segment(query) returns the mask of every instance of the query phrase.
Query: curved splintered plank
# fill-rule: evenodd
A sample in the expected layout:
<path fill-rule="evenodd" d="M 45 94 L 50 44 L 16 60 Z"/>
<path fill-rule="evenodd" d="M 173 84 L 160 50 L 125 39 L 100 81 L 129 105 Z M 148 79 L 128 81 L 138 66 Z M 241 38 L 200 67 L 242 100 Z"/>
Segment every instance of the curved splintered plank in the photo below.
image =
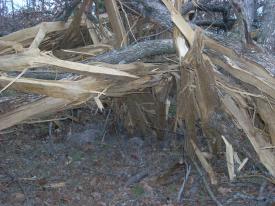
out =
<path fill-rule="evenodd" d="M 88 74 L 92 74 L 94 73 L 99 74 L 103 74 L 117 76 L 123 76 L 133 78 L 138 78 L 137 76 L 129 74 L 129 73 L 110 68 L 102 66 L 88 65 L 80 63 L 73 62 L 62 60 L 48 56 L 44 54 L 40 56 L 35 60 L 35 63 L 39 63 L 52 65 L 57 66 L 63 68 L 63 70 L 87 75 Z"/>
<path fill-rule="evenodd" d="M 33 93 L 42 95 L 46 95 L 51 97 L 60 98 L 71 100 L 79 100 L 85 98 L 89 95 L 96 94 L 100 93 L 107 85 L 105 81 L 97 81 L 91 77 L 87 77 L 83 79 L 78 81 L 66 80 L 54 81 L 56 80 L 40 80 L 29 78 L 22 78 L 14 80 L 15 78 L 8 77 L 4 76 L 0 76 L 0 87 L 5 87 L 10 82 L 14 82 L 10 86 L 10 88 L 15 90 L 27 93 Z"/>
<path fill-rule="evenodd" d="M 54 98 L 50 97 L 46 97 L 34 102 L 28 104 L 17 108 L 0 116 L 0 131 L 15 125 L 27 119 L 34 117 L 38 115 L 47 114 L 47 115 L 53 112 L 55 112 L 64 109 L 69 105 L 73 102 L 72 101 L 64 99 Z"/>
<path fill-rule="evenodd" d="M 39 66 L 47 65 L 51 65 L 56 66 L 60 68 L 60 70 L 82 74 L 86 75 L 97 74 L 101 74 L 117 76 L 121 76 L 133 78 L 138 78 L 137 76 L 129 74 L 129 73 L 115 69 L 103 66 L 95 65 L 88 65 L 81 63 L 74 62 L 62 60 L 42 53 L 37 49 L 31 49 L 20 54 L 16 54 L 1 56 L 0 59 L 1 64 L 0 66 L 0 70 L 5 71 L 21 71 L 26 68 L 33 68 Z"/>
<path fill-rule="evenodd" d="M 57 22 L 43 22 L 33 27 L 28 28 L 17 31 L 5 36 L 1 37 L 0 36 L 0 40 L 5 41 L 12 41 L 20 43 L 25 41 L 29 39 L 34 39 L 41 27 L 43 27 L 47 32 L 48 33 L 56 31 L 61 31 L 67 29 L 69 25 L 64 22 L 59 21 Z"/>

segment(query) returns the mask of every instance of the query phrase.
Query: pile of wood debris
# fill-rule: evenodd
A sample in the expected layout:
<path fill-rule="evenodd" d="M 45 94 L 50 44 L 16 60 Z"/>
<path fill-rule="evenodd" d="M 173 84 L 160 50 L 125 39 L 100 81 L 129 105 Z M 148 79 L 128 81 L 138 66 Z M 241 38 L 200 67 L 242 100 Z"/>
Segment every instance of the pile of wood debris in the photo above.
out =
<path fill-rule="evenodd" d="M 168 117 L 171 100 L 176 102 L 176 110 L 172 125 L 174 133 L 181 129 L 185 131 L 185 151 L 193 161 L 198 160 L 209 176 L 212 184 L 217 184 L 215 173 L 204 152 L 201 151 L 198 136 L 198 124 L 209 143 L 209 154 L 218 155 L 221 150 L 221 145 L 225 143 L 227 164 L 229 177 L 232 181 L 245 165 L 248 159 L 255 164 L 261 164 L 266 168 L 262 171 L 270 177 L 275 178 L 275 155 L 274 151 L 275 137 L 275 63 L 274 58 L 257 45 L 246 45 L 245 52 L 239 43 L 209 34 L 196 27 L 191 27 L 178 11 L 179 5 L 174 5 L 168 0 L 162 0 L 170 13 L 175 27 L 173 32 L 174 43 L 170 40 L 158 40 L 127 46 L 127 34 L 115 1 L 107 1 L 106 6 L 114 36 L 105 24 L 96 25 L 88 19 L 83 12 L 89 1 L 85 1 L 72 18 L 65 22 L 44 22 L 34 27 L 21 30 L 0 38 L 0 79 L 1 93 L 12 90 L 34 95 L 23 95 L 24 100 L 18 100 L 11 95 L 3 99 L 1 104 L 9 105 L 6 110 L 0 113 L 0 130 L 4 130 L 28 120 L 42 118 L 57 112 L 76 107 L 80 107 L 88 101 L 94 100 L 100 110 L 104 109 L 104 104 L 108 104 L 113 110 L 124 122 L 127 129 L 132 132 L 140 131 L 144 134 L 154 132 L 160 139 L 164 138 L 168 127 L 172 127 Z M 180 62 L 172 60 L 170 64 L 144 63 L 140 61 L 129 63 L 148 55 L 159 55 L 164 51 L 168 53 L 174 53 L 176 49 Z M 245 134 L 250 143 L 246 145 L 240 145 L 237 138 Z M 84 41 L 87 46 L 79 47 Z M 153 49 L 157 44 L 158 50 Z M 114 49 L 123 46 L 120 50 Z"/>

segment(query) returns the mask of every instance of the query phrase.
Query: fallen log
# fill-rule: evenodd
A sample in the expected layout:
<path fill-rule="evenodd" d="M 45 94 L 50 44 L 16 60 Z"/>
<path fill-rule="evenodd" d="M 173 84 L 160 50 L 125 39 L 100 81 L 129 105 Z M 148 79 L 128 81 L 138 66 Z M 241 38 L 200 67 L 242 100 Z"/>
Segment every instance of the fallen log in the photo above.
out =
<path fill-rule="evenodd" d="M 223 2 L 217 1 L 211 2 L 202 0 L 194 4 L 194 1 L 191 1 L 184 4 L 181 9 L 181 15 L 186 16 L 189 12 L 197 10 L 211 12 L 217 12 L 222 13 L 222 19 L 215 21 L 216 20 L 210 21 L 211 20 L 206 21 L 196 20 L 192 21 L 193 24 L 200 26 L 208 26 L 217 27 L 226 30 L 230 30 L 237 19 L 233 19 L 229 17 L 231 5 L 227 2 Z M 136 11 L 140 14 L 145 18 L 149 18 L 153 22 L 155 22 L 171 31 L 173 27 L 173 23 L 171 18 L 164 5 L 158 0 L 128 0 L 124 1 L 124 5 Z M 131 12 L 131 10 L 128 11 Z"/>
<path fill-rule="evenodd" d="M 103 62 L 113 64 L 123 64 L 130 63 L 136 61 L 145 57 L 157 55 L 167 54 L 171 54 L 175 53 L 175 50 L 172 39 L 163 39 L 161 40 L 150 40 L 136 43 L 126 47 L 120 50 L 113 50 L 109 52 L 97 56 L 93 58 L 88 59 L 85 63 L 94 62 L 92 61 Z"/>

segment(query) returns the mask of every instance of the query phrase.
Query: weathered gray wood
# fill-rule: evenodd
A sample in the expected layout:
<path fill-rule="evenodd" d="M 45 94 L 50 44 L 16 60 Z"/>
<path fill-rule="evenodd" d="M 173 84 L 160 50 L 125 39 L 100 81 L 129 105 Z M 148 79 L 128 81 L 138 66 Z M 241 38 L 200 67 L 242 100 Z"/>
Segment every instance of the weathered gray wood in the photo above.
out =
<path fill-rule="evenodd" d="M 255 18 L 256 10 L 255 12 L 256 8 L 255 0 L 244 0 L 243 3 L 243 10 L 245 11 L 243 11 L 247 24 L 247 26 L 248 32 L 252 32 L 252 25 Z"/>
<path fill-rule="evenodd" d="M 153 40 L 141 42 L 131 45 L 119 50 L 113 50 L 111 51 L 90 59 L 84 62 L 93 62 L 93 61 L 109 63 L 114 64 L 128 63 L 136 61 L 139 59 L 150 56 L 175 53 L 175 50 L 172 39 L 168 39 L 164 40 Z"/>
<path fill-rule="evenodd" d="M 124 0 L 125 4 L 141 14 L 143 17 L 148 18 L 154 22 L 156 22 L 162 26 L 170 30 L 172 29 L 173 25 L 170 14 L 165 6 L 158 0 Z M 216 0 L 212 1 L 206 0 L 200 0 L 198 5 L 193 4 L 193 1 L 183 5 L 181 13 L 184 15 L 191 11 L 197 9 L 204 11 L 218 12 L 222 13 L 223 17 L 223 24 L 222 24 L 215 22 L 210 23 L 215 23 L 216 26 L 221 26 L 225 29 L 232 27 L 232 22 L 234 23 L 236 19 L 230 19 L 229 16 L 230 4 L 227 2 L 222 3 Z M 210 21 L 204 22 L 198 20 L 191 23 L 198 24 L 204 24 Z M 206 25 L 209 26 L 209 24 Z"/>
<path fill-rule="evenodd" d="M 262 33 L 262 38 L 264 46 L 271 52 L 274 54 L 275 54 L 275 1 L 273 0 L 267 0 L 264 9 L 264 17 Z"/>
<path fill-rule="evenodd" d="M 158 23 L 164 27 L 167 28 L 172 29 L 173 25 L 170 14 L 166 7 L 158 0 L 124 0 L 124 3 L 128 6 L 142 15 L 143 17 L 148 18 Z"/>

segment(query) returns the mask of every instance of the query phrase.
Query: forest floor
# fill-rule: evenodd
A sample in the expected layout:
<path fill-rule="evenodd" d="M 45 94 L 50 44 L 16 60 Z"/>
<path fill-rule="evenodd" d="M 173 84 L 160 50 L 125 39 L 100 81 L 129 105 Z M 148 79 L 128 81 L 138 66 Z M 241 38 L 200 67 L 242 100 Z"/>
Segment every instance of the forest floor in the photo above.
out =
<path fill-rule="evenodd" d="M 202 180 L 195 167 L 184 162 L 180 164 L 182 157 L 182 146 L 183 137 L 171 135 L 160 144 L 155 137 L 148 137 L 144 138 L 137 136 L 130 137 L 124 132 L 119 131 L 113 128 L 111 121 L 107 119 L 108 114 L 99 114 L 95 115 L 88 110 L 78 110 L 78 118 L 79 122 L 70 120 L 59 121 L 59 128 L 53 124 L 51 139 L 49 136 L 49 123 L 29 124 L 24 124 L 16 127 L 7 134 L 0 133 L 0 206 L 24 205 L 28 206 L 37 205 L 51 206 L 56 205 L 71 205 L 84 206 L 97 205 L 101 206 L 108 205 L 202 205 L 216 205 L 210 197 Z M 238 178 L 235 182 L 230 182 L 227 176 L 224 156 L 213 165 L 219 181 L 217 185 L 208 184 L 218 200 L 224 205 L 275 205 L 275 188 L 269 181 L 262 178 Z M 190 173 L 185 184 L 180 203 L 176 200 L 189 167 Z"/>

